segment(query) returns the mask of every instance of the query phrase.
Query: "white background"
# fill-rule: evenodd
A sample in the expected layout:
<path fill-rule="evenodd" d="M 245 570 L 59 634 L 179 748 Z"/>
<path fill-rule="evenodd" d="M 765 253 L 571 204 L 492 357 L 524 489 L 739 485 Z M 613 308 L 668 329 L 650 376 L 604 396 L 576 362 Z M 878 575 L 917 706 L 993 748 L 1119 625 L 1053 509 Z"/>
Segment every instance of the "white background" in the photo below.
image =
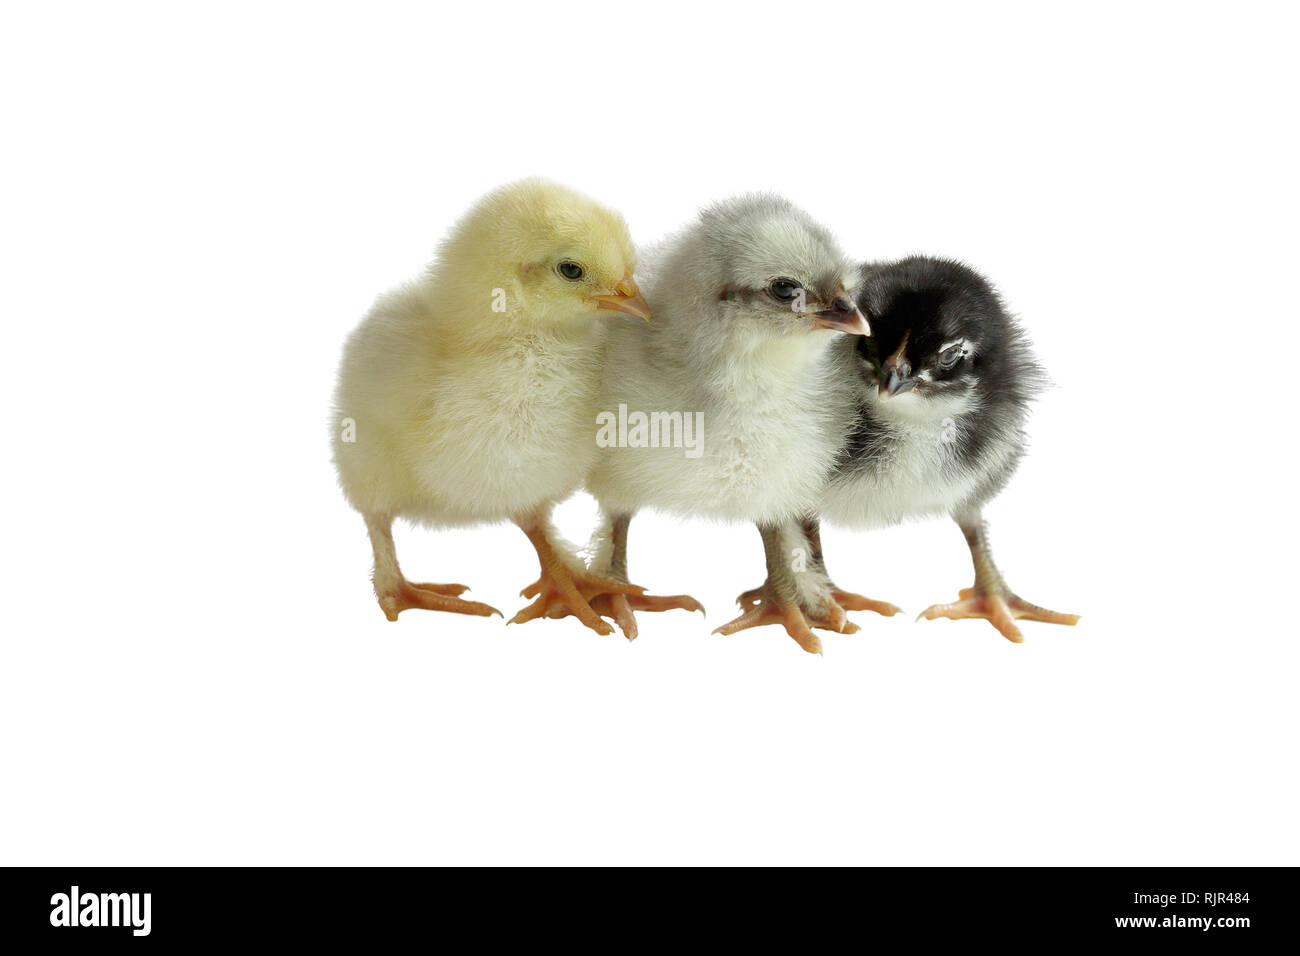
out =
<path fill-rule="evenodd" d="M 1281 5 L 1087 5 L 1070 14 L 1036 5 L 821 4 L 247 4 L 6 7 L 0 29 L 3 130 L 3 635 L 0 645 L 0 862 L 18 864 L 507 863 L 1297 864 L 1295 547 L 1296 183 L 1294 24 Z M 710 615 L 642 615 L 639 640 L 595 636 L 571 620 L 519 626 L 412 611 L 387 624 L 371 594 L 365 529 L 337 490 L 328 457 L 327 410 L 341 342 L 377 294 L 420 269 L 441 233 L 484 190 L 528 173 L 564 180 L 623 210 L 638 241 L 658 238 L 713 199 L 757 187 L 781 191 L 824 221 L 863 259 L 922 251 L 962 257 L 996 279 L 1058 385 L 1037 407 L 1028 462 L 990 511 L 997 558 L 1022 596 L 1084 617 L 1076 629 L 1027 624 L 1019 647 L 978 621 L 913 623 L 912 615 L 969 583 L 968 556 L 958 531 L 940 520 L 867 535 L 828 531 L 827 550 L 840 583 L 904 606 L 906 618 L 860 616 L 857 636 L 824 635 L 825 657 L 805 655 L 778 627 L 712 637 L 763 570 L 754 530 L 642 516 L 632 527 L 633 578 L 660 593 L 692 591 Z M 513 613 L 537 566 L 523 535 L 504 526 L 438 534 L 399 529 L 399 555 L 413 579 L 468 582 L 473 596 Z M 585 540 L 595 512 L 581 496 L 560 511 L 566 533 Z"/>

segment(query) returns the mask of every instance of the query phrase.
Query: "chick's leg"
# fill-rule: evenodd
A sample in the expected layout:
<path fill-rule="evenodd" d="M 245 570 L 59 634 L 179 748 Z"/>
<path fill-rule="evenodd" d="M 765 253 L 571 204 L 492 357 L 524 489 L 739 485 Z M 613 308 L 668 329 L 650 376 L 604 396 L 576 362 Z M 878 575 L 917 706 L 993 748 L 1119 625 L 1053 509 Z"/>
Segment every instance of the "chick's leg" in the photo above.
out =
<path fill-rule="evenodd" d="M 375 592 L 382 610 L 389 621 L 396 621 L 403 610 L 424 609 L 482 616 L 501 615 L 498 610 L 486 604 L 461 599 L 457 596 L 469 589 L 461 584 L 414 584 L 406 580 L 398 564 L 391 528 L 392 517 L 368 514 L 365 518 L 374 554 L 374 567 L 373 580 Z"/>
<path fill-rule="evenodd" d="M 959 591 L 959 600 L 953 603 L 933 605 L 922 612 L 918 619 L 946 618 L 950 619 L 977 618 L 988 619 L 1009 641 L 1023 643 L 1023 637 L 1014 620 L 1022 619 L 1066 625 L 1075 625 L 1080 616 L 1047 610 L 1025 601 L 1010 590 L 993 560 L 987 538 L 987 529 L 981 518 L 977 516 L 957 519 L 970 549 L 975 571 L 974 586 Z"/>
<path fill-rule="evenodd" d="M 891 616 L 901 613 L 901 609 L 891 603 L 868 598 L 860 594 L 843 590 L 830 581 L 831 598 L 846 611 L 867 610 L 886 616 Z M 815 517 L 803 520 L 802 529 L 809 544 L 814 567 L 823 574 L 827 575 L 820 534 L 820 523 Z"/>
<path fill-rule="evenodd" d="M 690 595 L 651 595 L 639 593 L 600 592 L 591 597 L 590 606 L 600 615 L 613 619 L 619 626 L 628 640 L 633 640 L 639 635 L 634 611 L 658 612 L 676 609 L 705 612 L 704 606 Z M 610 540 L 609 576 L 624 583 L 628 580 L 627 565 L 627 541 L 632 514 L 618 514 L 611 519 Z"/>
<path fill-rule="evenodd" d="M 677 609 L 705 612 L 703 606 L 689 595 L 676 595 L 664 596 L 643 594 L 643 589 L 628 584 L 627 567 L 627 538 L 632 514 L 621 514 L 606 519 L 609 528 L 608 555 L 604 562 L 608 569 L 605 574 L 587 573 L 583 576 L 584 586 L 580 585 L 580 591 L 596 615 L 614 620 L 628 640 L 633 640 L 639 635 L 634 611 L 656 612 Z M 563 618 L 571 612 L 562 604 L 553 602 L 544 614 L 551 618 Z M 531 597 L 538 593 L 538 585 L 534 584 L 524 591 L 524 596 Z M 601 583 L 613 580 L 619 586 L 614 589 L 604 587 Z"/>
<path fill-rule="evenodd" d="M 578 559 L 555 543 L 556 536 L 549 524 L 549 507 L 516 522 L 537 551 L 541 569 L 540 578 L 520 593 L 527 598 L 535 598 L 534 602 L 518 612 L 508 623 L 524 623 L 542 617 L 561 617 L 572 614 L 590 628 L 601 634 L 612 634 L 613 630 L 590 605 L 589 598 L 598 593 L 640 594 L 644 589 L 587 571 Z"/>
<path fill-rule="evenodd" d="M 805 545 L 804 558 L 813 570 L 825 576 L 830 600 L 835 602 L 844 611 L 869 610 L 887 617 L 901 613 L 901 609 L 890 603 L 871 599 L 859 594 L 841 589 L 830 580 L 827 574 L 820 534 L 820 524 L 817 518 L 807 518 L 800 522 L 800 529 L 804 537 Z M 742 593 L 736 600 L 743 607 L 751 607 L 760 603 L 764 590 L 760 587 Z"/>
<path fill-rule="evenodd" d="M 763 541 L 767 568 L 767 580 L 755 593 L 757 600 L 736 619 L 716 629 L 714 633 L 729 634 L 752 627 L 778 623 L 783 625 L 790 636 L 808 653 L 822 653 L 822 644 L 811 628 L 816 627 L 843 633 L 854 633 L 859 627 L 848 620 L 843 608 L 821 588 L 817 594 L 809 593 L 808 587 L 802 587 L 798 576 L 792 566 L 792 557 L 797 548 L 807 543 L 801 528 L 793 524 L 781 526 L 758 526 Z"/>

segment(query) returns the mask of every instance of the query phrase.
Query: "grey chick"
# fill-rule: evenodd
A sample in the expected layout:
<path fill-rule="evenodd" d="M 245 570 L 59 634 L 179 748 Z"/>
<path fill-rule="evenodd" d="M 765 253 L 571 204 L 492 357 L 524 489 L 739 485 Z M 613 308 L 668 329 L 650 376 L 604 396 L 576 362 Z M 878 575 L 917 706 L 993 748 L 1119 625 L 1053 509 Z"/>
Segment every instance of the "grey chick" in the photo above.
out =
<path fill-rule="evenodd" d="M 768 578 L 753 608 L 717 630 L 726 633 L 777 622 L 807 651 L 821 650 L 812 626 L 840 631 L 855 628 L 825 591 L 804 587 L 790 567 L 792 543 L 781 529 L 816 499 L 843 444 L 852 409 L 835 409 L 822 389 L 833 368 L 831 344 L 835 339 L 868 334 L 867 324 L 847 290 L 856 272 L 826 229 L 782 197 L 755 194 L 725 201 L 704 209 L 695 223 L 643 257 L 643 286 L 656 322 L 611 328 L 603 384 L 604 408 L 620 417 L 618 441 L 606 441 L 586 484 L 605 514 L 593 567 L 603 575 L 627 581 L 627 534 L 632 515 L 645 506 L 680 515 L 757 523 L 767 555 Z M 700 607 L 692 598 L 613 593 L 595 596 L 590 605 L 615 620 L 630 639 L 637 633 L 633 611 Z M 621 424 L 639 414 L 651 417 L 648 440 L 639 440 Z"/>
<path fill-rule="evenodd" d="M 961 591 L 958 602 L 928 607 L 922 618 L 986 618 L 1010 641 L 1022 641 L 1015 618 L 1073 625 L 1079 616 L 1046 610 L 1021 599 L 1007 585 L 992 558 L 981 508 L 1006 485 L 1025 453 L 1024 425 L 1030 401 L 1045 379 L 1022 333 L 988 280 L 957 261 L 912 256 L 893 263 L 864 265 L 857 291 L 858 302 L 872 323 L 873 337 L 844 350 L 858 402 L 857 417 L 827 487 L 820 496 L 821 515 L 830 522 L 860 529 L 892 525 L 908 519 L 939 514 L 950 515 L 963 531 L 976 569 L 973 587 Z M 803 527 L 818 570 L 825 571 L 815 519 Z"/>

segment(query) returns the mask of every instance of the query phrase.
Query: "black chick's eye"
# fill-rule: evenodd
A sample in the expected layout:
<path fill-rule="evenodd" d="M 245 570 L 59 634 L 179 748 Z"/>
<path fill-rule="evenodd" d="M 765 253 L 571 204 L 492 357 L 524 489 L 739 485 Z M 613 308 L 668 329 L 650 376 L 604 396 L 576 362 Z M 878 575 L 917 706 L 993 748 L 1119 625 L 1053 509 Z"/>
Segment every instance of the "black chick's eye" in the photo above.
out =
<path fill-rule="evenodd" d="M 959 345 L 954 345 L 941 352 L 939 356 L 939 363 L 942 368 L 949 369 L 954 368 L 964 355 L 963 347 Z"/>
<path fill-rule="evenodd" d="M 779 278 L 770 283 L 769 292 L 776 299 L 783 302 L 789 302 L 795 299 L 802 287 L 796 280 Z"/>
<path fill-rule="evenodd" d="M 577 281 L 583 278 L 585 271 L 581 265 L 571 260 L 563 260 L 557 266 L 557 272 L 564 278 L 571 281 Z"/>

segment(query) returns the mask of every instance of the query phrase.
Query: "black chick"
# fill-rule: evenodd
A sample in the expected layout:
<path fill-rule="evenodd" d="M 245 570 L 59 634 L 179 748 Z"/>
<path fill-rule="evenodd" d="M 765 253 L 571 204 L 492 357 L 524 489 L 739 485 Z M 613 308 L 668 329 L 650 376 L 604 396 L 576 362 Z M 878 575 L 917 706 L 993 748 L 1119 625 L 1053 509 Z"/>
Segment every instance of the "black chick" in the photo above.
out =
<path fill-rule="evenodd" d="M 1024 424 L 1029 403 L 1045 378 L 1020 330 L 990 283 L 974 270 L 954 261 L 916 256 L 892 263 L 864 265 L 856 295 L 874 330 L 872 339 L 846 343 L 843 358 L 858 394 L 857 419 L 835 467 L 819 510 L 827 521 L 856 528 L 889 526 L 910 518 L 942 513 L 950 515 L 964 532 L 976 568 L 974 586 L 961 591 L 957 602 L 929 607 L 922 618 L 988 618 L 1009 641 L 1022 641 L 1015 618 L 1073 625 L 1078 615 L 1056 613 L 1026 602 L 1011 591 L 993 561 L 981 508 L 1005 486 L 1025 452 Z M 804 525 L 814 561 L 824 573 L 816 520 Z M 844 607 L 872 608 L 877 602 L 836 590 Z"/>

